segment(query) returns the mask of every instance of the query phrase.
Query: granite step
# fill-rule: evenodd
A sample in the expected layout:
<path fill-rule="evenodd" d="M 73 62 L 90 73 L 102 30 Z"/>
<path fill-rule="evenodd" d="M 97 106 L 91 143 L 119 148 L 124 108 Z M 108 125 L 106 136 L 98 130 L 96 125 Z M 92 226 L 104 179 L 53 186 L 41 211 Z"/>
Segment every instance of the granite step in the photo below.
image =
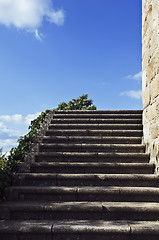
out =
<path fill-rule="evenodd" d="M 59 174 L 51 173 L 17 173 L 15 177 L 14 178 L 14 185 L 29 186 L 69 186 L 120 186 L 141 187 L 159 187 L 159 178 L 157 175 L 151 174 L 82 174 L 64 174 L 57 173 Z"/>
<path fill-rule="evenodd" d="M 53 117 L 53 119 L 60 118 L 77 119 L 75 118 L 92 119 L 118 119 L 116 118 L 121 119 L 142 119 L 142 114 L 138 113 L 133 114 L 129 113 L 101 113 L 103 114 L 97 113 L 72 113 L 74 114 L 70 113 L 66 114 L 62 113 L 55 113 Z"/>
<path fill-rule="evenodd" d="M 101 114 L 99 115 L 104 114 L 110 114 L 108 115 L 115 114 L 132 114 L 130 115 L 138 114 L 142 115 L 142 112 L 144 111 L 140 110 L 55 110 L 55 114 L 76 114 L 74 115 L 79 114 Z"/>
<path fill-rule="evenodd" d="M 112 137 L 94 136 L 61 136 L 55 135 L 57 136 L 44 136 L 43 139 L 43 143 L 92 143 L 103 144 L 101 143 L 108 144 L 141 144 L 142 138 L 140 137 Z"/>
<path fill-rule="evenodd" d="M 12 202 L 7 201 L 0 205 L 0 219 L 5 220 L 67 220 L 65 219 L 74 220 L 103 220 L 107 221 L 114 220 L 122 220 L 145 221 L 157 221 L 159 218 L 159 203 L 153 202 L 149 203 L 149 202 L 92 202 L 54 202 L 28 201 L 24 202 L 20 201 Z"/>
<path fill-rule="evenodd" d="M 82 129 L 57 129 L 59 130 L 54 129 L 50 129 L 46 131 L 46 136 L 72 136 L 70 137 L 77 136 L 84 136 L 88 137 L 91 136 L 95 137 L 99 136 L 116 137 L 127 137 L 131 138 L 132 137 L 142 137 L 143 135 L 143 131 L 141 130 L 100 130 Z"/>
<path fill-rule="evenodd" d="M 148 163 L 149 161 L 149 154 L 141 153 L 112 153 L 106 152 L 108 153 L 100 152 L 88 152 L 90 153 L 84 152 L 40 152 L 35 155 L 35 161 L 38 162 L 84 162 L 107 162 L 126 163 Z"/>
<path fill-rule="evenodd" d="M 53 120 L 52 118 L 51 124 L 142 124 L 142 120 L 141 118 L 133 119 L 121 118 L 123 119 L 117 118 L 103 119 L 97 118 L 93 119 L 95 118 L 82 118 L 84 119 L 80 118 L 54 118 Z"/>
<path fill-rule="evenodd" d="M 49 129 L 57 129 L 55 130 L 62 129 L 92 129 L 96 130 L 100 129 L 105 130 L 142 130 L 143 127 L 142 124 L 50 124 L 49 127 Z"/>
<path fill-rule="evenodd" d="M 144 153 L 145 151 L 145 145 L 139 144 L 88 144 L 84 143 L 78 144 L 73 143 L 68 144 L 62 143 L 41 143 L 39 146 L 39 151 L 42 152 L 56 152 L 60 151 L 69 152 L 102 152 L 117 153 L 115 152 L 122 153 Z"/>
<path fill-rule="evenodd" d="M 132 202 L 159 202 L 159 188 L 151 187 L 121 187 L 114 186 L 100 187 L 92 187 L 88 186 L 80 187 L 74 186 L 76 187 L 61 187 L 47 186 L 43 187 L 35 186 L 14 186 L 8 188 L 7 193 L 7 199 L 10 201 L 38 201 L 47 201 L 62 202 L 73 201 L 78 202 L 85 201 L 89 202 L 91 201 L 95 202 L 98 201 L 127 202 L 125 201 Z"/>
<path fill-rule="evenodd" d="M 151 240 L 158 240 L 159 232 L 159 223 L 155 221 L 132 221 L 120 220 L 116 221 L 90 220 L 79 220 L 73 221 L 69 220 L 57 221 L 50 220 L 50 221 L 43 220 L 15 221 L 8 221 L 0 220 L 0 232 L 1 240 L 32 240 L 30 239 L 39 240 L 75 240 L 86 240 L 90 239 L 95 240 L 131 240 L 149 240 L 151 237 Z"/>
<path fill-rule="evenodd" d="M 84 163 L 74 162 L 39 162 L 37 163 L 33 163 L 30 168 L 30 172 L 35 173 L 63 173 L 93 173 L 114 174 L 142 174 L 149 174 L 147 173 L 153 174 L 154 170 L 154 165 L 149 163 L 145 164 L 141 163 L 102 163 L 104 162 L 92 163 L 93 162 L 88 163 L 82 162 Z"/>

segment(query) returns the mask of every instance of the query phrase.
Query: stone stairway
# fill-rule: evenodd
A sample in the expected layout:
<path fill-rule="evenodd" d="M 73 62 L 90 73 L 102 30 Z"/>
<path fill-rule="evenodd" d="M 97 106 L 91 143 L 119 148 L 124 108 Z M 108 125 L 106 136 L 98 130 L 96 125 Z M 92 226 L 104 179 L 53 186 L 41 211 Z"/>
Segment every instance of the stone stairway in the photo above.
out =
<path fill-rule="evenodd" d="M 8 196 L 6 201 L 0 204 L 0 240 L 6 240 L 100 240 L 137 240 L 148 239 L 155 240 L 159 239 L 159 177 L 154 174 L 154 165 L 149 163 L 149 157 L 145 152 L 145 147 L 142 143 L 142 111 L 56 111 L 50 125 L 35 157 L 35 161 L 30 165 L 30 172 L 26 173 L 22 172 L 16 174 L 14 181 L 14 185 L 8 189 Z"/>

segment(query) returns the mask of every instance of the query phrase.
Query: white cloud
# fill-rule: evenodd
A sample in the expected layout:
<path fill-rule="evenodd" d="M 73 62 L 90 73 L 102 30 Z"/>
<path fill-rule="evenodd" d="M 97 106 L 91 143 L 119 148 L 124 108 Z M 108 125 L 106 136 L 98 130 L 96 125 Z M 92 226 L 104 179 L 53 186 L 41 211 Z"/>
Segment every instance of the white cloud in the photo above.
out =
<path fill-rule="evenodd" d="M 18 137 L 20 134 L 20 132 L 16 130 L 8 129 L 6 125 L 2 122 L 0 122 L 0 134 L 5 134 L 9 137 Z"/>
<path fill-rule="evenodd" d="M 23 119 L 22 115 L 20 114 L 13 114 L 15 115 L 10 116 L 12 115 L 0 115 L 0 120 L 6 122 L 11 122 L 19 124 Z"/>
<path fill-rule="evenodd" d="M 25 124 L 29 125 L 31 122 L 33 120 L 39 116 L 40 114 L 40 112 L 38 112 L 34 114 L 28 114 L 24 119 Z"/>
<path fill-rule="evenodd" d="M 29 114 L 25 117 L 24 118 L 21 114 L 7 115 L 0 115 L 0 120 L 6 122 L 11 122 L 15 124 L 22 124 L 29 125 L 31 122 L 33 120 L 39 116 L 40 114 L 40 112 L 38 112 L 34 114 Z M 3 124 L 4 123 L 0 122 L 0 128 L 2 123 Z"/>
<path fill-rule="evenodd" d="M 125 96 L 123 95 L 133 98 L 138 99 L 138 100 L 142 98 L 142 90 L 136 90 L 138 91 L 131 90 L 129 91 L 127 91 L 120 93 L 120 96 Z"/>
<path fill-rule="evenodd" d="M 6 127 L 3 122 L 0 122 L 0 128 L 5 128 Z"/>
<path fill-rule="evenodd" d="M 143 80 L 142 79 L 142 71 L 133 75 L 129 75 L 124 78 L 128 79 L 133 79 L 139 81 Z"/>
<path fill-rule="evenodd" d="M 17 144 L 17 139 L 9 139 L 1 140 L 0 138 L 0 148 L 5 148 L 3 147 L 7 148 L 11 148 L 16 146 Z"/>
<path fill-rule="evenodd" d="M 4 151 L 8 152 L 11 148 L 17 146 L 17 141 L 20 136 L 22 136 L 28 132 L 28 128 L 27 130 L 28 125 L 30 125 L 31 121 L 38 117 L 40 114 L 40 112 L 38 112 L 34 114 L 29 114 L 26 116 L 22 116 L 22 114 L 6 115 L 0 115 L 0 148 L 3 148 L 3 152 Z"/>
<path fill-rule="evenodd" d="M 35 36 L 37 40 L 42 41 L 43 35 L 40 33 L 39 33 L 38 29 L 35 29 Z"/>
<path fill-rule="evenodd" d="M 40 41 L 42 37 L 38 30 L 42 25 L 44 20 L 49 21 L 47 22 L 53 23 L 59 26 L 64 24 L 65 16 L 64 11 L 62 10 L 54 10 L 51 0 L 0 0 L 0 24 L 2 24 L 8 27 L 13 26 L 17 28 L 18 29 L 26 30 L 26 31 L 34 33 L 36 38 Z"/>
<path fill-rule="evenodd" d="M 3 128 L 0 132 L 5 133 L 10 137 L 19 137 L 20 136 L 20 132 L 16 130 L 10 129 L 9 130 L 6 126 L 6 128 Z"/>

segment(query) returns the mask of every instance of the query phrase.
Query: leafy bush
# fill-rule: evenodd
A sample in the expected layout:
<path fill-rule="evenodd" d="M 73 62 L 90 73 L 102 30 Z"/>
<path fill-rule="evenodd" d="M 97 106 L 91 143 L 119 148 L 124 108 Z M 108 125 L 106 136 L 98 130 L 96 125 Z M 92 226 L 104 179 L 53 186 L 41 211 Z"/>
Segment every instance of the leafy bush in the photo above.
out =
<path fill-rule="evenodd" d="M 35 137 L 37 132 L 40 127 L 40 125 L 43 121 L 46 115 L 50 110 L 43 111 L 35 120 L 31 121 L 29 128 L 29 133 L 19 138 L 18 143 L 19 143 L 17 147 L 11 149 L 10 152 L 9 157 L 4 154 L 2 154 L 2 149 L 0 149 L 0 200 L 1 202 L 4 198 L 4 189 L 12 183 L 12 177 L 14 173 L 16 173 L 18 165 L 19 162 L 24 160 L 25 153 L 29 151 L 29 148 Z M 96 110 L 96 106 L 91 104 L 93 104 L 93 100 L 89 99 L 87 94 L 83 94 L 83 95 L 77 98 L 78 99 L 73 99 L 67 103 L 63 102 L 59 104 L 57 108 L 54 110 Z"/>
<path fill-rule="evenodd" d="M 2 149 L 0 149 L 0 201 L 2 201 L 5 197 L 4 191 L 6 187 L 8 187 L 12 182 L 12 177 L 14 173 L 16 173 L 18 165 L 19 162 L 23 160 L 26 152 L 28 151 L 31 144 L 31 143 L 36 135 L 38 128 L 39 130 L 40 125 L 43 121 L 46 115 L 49 110 L 45 110 L 47 111 L 41 113 L 35 120 L 31 121 L 31 123 L 29 127 L 30 130 L 28 134 L 24 135 L 24 136 L 19 138 L 18 143 L 19 143 L 17 147 L 13 148 L 10 150 L 10 154 L 7 156 L 4 154 L 2 154 Z"/>
<path fill-rule="evenodd" d="M 93 100 L 89 99 L 88 98 L 88 94 L 83 94 L 83 95 L 78 97 L 77 99 L 73 99 L 67 103 L 65 102 L 60 103 L 58 106 L 55 110 L 96 110 L 96 106 L 95 105 L 91 105 L 93 104 Z"/>
<path fill-rule="evenodd" d="M 5 154 L 2 153 L 2 147 L 0 150 L 0 202 L 4 197 L 4 192 L 5 186 L 6 188 L 9 184 L 10 186 L 11 181 L 10 168 L 9 170 L 8 160 Z"/>
<path fill-rule="evenodd" d="M 9 157 L 8 157 L 11 162 L 14 161 L 23 160 L 24 158 L 25 153 L 28 151 L 31 144 L 36 135 L 38 128 L 39 130 L 40 125 L 43 121 L 46 115 L 49 110 L 45 110 L 47 111 L 41 113 L 37 118 L 32 121 L 29 127 L 30 130 L 29 133 L 19 138 L 18 143 L 19 143 L 17 147 L 11 149 Z"/>

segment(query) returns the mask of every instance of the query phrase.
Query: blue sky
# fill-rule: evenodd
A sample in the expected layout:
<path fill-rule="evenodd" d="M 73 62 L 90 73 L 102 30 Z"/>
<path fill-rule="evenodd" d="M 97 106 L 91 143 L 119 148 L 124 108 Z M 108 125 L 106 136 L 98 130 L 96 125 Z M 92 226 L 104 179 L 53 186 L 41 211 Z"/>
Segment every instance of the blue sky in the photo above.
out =
<path fill-rule="evenodd" d="M 141 75 L 142 63 L 141 50 L 142 46 L 141 37 L 141 30 L 142 0 L 46 0 L 0 0 L 0 81 L 1 85 L 0 104 L 0 147 L 7 151 L 16 144 L 18 137 L 26 133 L 28 125 L 31 119 L 35 118 L 42 110 L 55 108 L 61 101 L 68 101 L 85 93 L 88 93 L 89 98 L 93 99 L 97 109 L 142 109 L 141 84 Z"/>

